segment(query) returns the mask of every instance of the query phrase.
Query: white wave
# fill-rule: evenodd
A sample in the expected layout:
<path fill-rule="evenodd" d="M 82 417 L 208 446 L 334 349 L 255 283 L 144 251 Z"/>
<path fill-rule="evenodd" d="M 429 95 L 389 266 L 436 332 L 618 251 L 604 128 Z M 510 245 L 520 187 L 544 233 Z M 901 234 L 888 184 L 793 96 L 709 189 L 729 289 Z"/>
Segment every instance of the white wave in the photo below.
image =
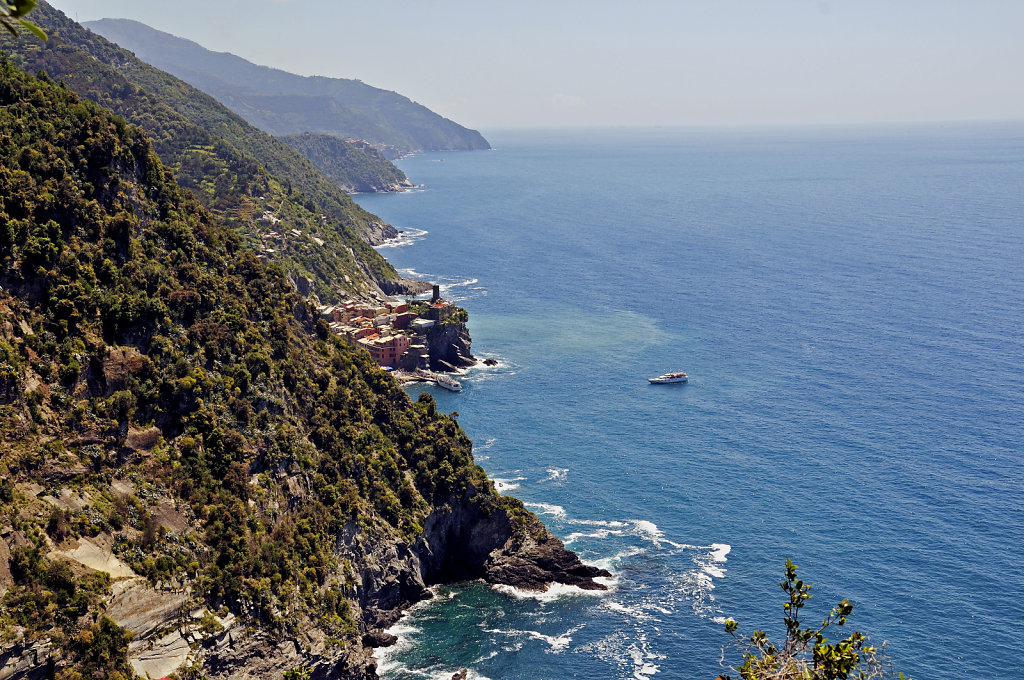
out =
<path fill-rule="evenodd" d="M 388 239 L 382 243 L 375 246 L 378 250 L 383 249 L 408 246 L 424 238 L 429 232 L 425 230 L 415 229 L 402 229 L 395 237 Z"/>
<path fill-rule="evenodd" d="M 418 675 L 429 680 L 450 680 L 456 671 L 452 669 L 442 670 L 435 668 L 428 670 L 420 670 L 408 668 L 404 668 L 402 673 Z M 490 680 L 490 679 L 472 669 L 468 669 L 467 680 Z"/>
<path fill-rule="evenodd" d="M 683 549 L 693 547 L 664 538 L 664 533 L 655 523 L 648 520 L 632 520 L 634 533 L 645 540 L 660 548 L 662 544 L 666 544 L 676 549 Z"/>
<path fill-rule="evenodd" d="M 550 602 L 560 598 L 579 596 L 601 596 L 609 594 L 609 590 L 587 590 L 576 586 L 557 583 L 552 583 L 545 590 L 539 591 L 525 590 L 503 584 L 492 585 L 493 589 L 504 594 L 520 599 L 531 599 L 543 602 Z"/>
<path fill-rule="evenodd" d="M 460 302 L 487 293 L 484 287 L 474 285 L 479 283 L 479 279 L 475 278 L 465 279 L 454 279 L 442 277 L 435 277 L 439 284 L 442 295 L 445 299 L 454 302 Z M 472 292 L 464 293 L 460 293 L 455 289 L 465 289 Z"/>
<path fill-rule="evenodd" d="M 568 535 L 562 542 L 567 546 L 581 538 L 589 538 L 602 539 L 607 538 L 610 536 L 621 536 L 624 531 L 609 529 L 601 529 L 591 532 L 574 532 Z"/>
<path fill-rule="evenodd" d="M 597 526 L 618 528 L 628 526 L 628 522 L 603 520 L 583 519 L 568 519 L 567 523 L 575 525 L 586 526 Z"/>
<path fill-rule="evenodd" d="M 646 552 L 646 549 L 642 547 L 632 547 L 615 554 L 611 556 L 594 561 L 593 565 L 612 572 L 614 565 L 626 558 L 634 556 Z"/>
<path fill-rule="evenodd" d="M 560 519 L 566 517 L 566 511 L 562 506 L 545 503 L 535 503 L 529 502 L 524 504 L 531 509 L 536 509 L 537 514 L 552 515 Z"/>
<path fill-rule="evenodd" d="M 483 444 L 473 446 L 474 455 L 477 451 L 481 451 L 489 449 L 496 443 L 497 439 L 492 437 L 487 439 Z"/>
<path fill-rule="evenodd" d="M 422 280 L 426 279 L 428 275 L 421 273 L 417 271 L 412 268 L 403 268 L 397 270 L 403 277 L 420 279 Z"/>
<path fill-rule="evenodd" d="M 565 468 L 549 468 L 545 470 L 549 473 L 547 477 L 540 481 L 545 482 L 551 481 L 554 482 L 560 482 L 566 480 L 569 469 Z"/>
<path fill-rule="evenodd" d="M 377 662 L 378 671 L 382 677 L 386 677 L 390 671 L 408 670 L 395 658 L 410 650 L 415 644 L 415 634 L 419 632 L 419 629 L 400 620 L 386 631 L 399 639 L 394 644 L 388 647 L 374 649 L 373 654 Z"/>
<path fill-rule="evenodd" d="M 526 477 L 519 476 L 512 478 L 501 478 L 493 477 L 492 480 L 494 481 L 496 490 L 500 493 L 506 493 L 518 489 L 520 485 L 519 482 L 526 480 Z"/>
<path fill-rule="evenodd" d="M 515 490 L 521 487 L 519 483 L 504 480 L 494 479 L 495 488 L 498 493 L 507 493 Z"/>
<path fill-rule="evenodd" d="M 711 555 L 712 559 L 717 562 L 723 562 L 727 561 L 727 556 L 731 550 L 731 546 L 728 544 L 723 544 L 715 543 L 710 546 L 713 550 Z"/>
<path fill-rule="evenodd" d="M 486 286 L 479 285 L 479 278 L 463 278 L 455 276 L 441 275 L 420 272 L 412 268 L 402 268 L 397 271 L 405 277 L 434 282 L 438 284 L 443 297 L 451 302 L 458 302 L 487 294 Z M 421 298 L 429 297 L 431 293 L 427 292 L 416 297 Z"/>
<path fill-rule="evenodd" d="M 655 541 L 663 537 L 663 531 L 653 522 L 646 520 L 633 520 L 634 528 L 641 534 Z"/>
<path fill-rule="evenodd" d="M 378 671 L 382 677 L 386 677 L 390 671 L 400 671 L 429 677 L 428 673 L 406 668 L 396 657 L 400 656 L 414 647 L 418 644 L 418 635 L 423 631 L 411 623 L 410 617 L 414 612 L 431 606 L 434 600 L 431 598 L 415 603 L 408 609 L 403 611 L 401 616 L 386 632 L 395 636 L 397 640 L 394 645 L 373 650 L 373 654 L 377 662 Z M 439 587 L 430 587 L 431 594 L 438 595 Z M 445 677 L 450 680 L 452 672 Z M 453 597 L 455 593 L 452 591 L 449 597 Z"/>
<path fill-rule="evenodd" d="M 531 638 L 541 640 L 549 644 L 551 653 L 560 653 L 565 651 L 568 647 L 572 640 L 571 634 L 583 627 L 581 624 L 560 635 L 556 636 L 548 636 L 536 631 L 525 631 Z"/>
<path fill-rule="evenodd" d="M 515 376 L 518 372 L 518 366 L 496 355 L 489 355 L 482 358 L 478 358 L 475 364 L 459 371 L 460 373 L 465 375 L 464 381 L 467 380 L 476 383 L 480 383 L 492 380 L 504 378 L 508 376 Z M 498 363 L 490 366 L 482 362 L 486 359 L 494 359 Z"/>
<path fill-rule="evenodd" d="M 705 561 L 695 560 L 695 562 L 701 565 L 704 573 L 713 578 L 724 578 L 726 571 L 720 564 L 727 562 L 727 556 L 731 549 L 731 545 L 715 543 L 710 546 L 711 552 L 706 556 Z"/>
<path fill-rule="evenodd" d="M 716 567 L 712 565 L 705 565 L 703 568 L 704 572 L 709 576 L 715 578 L 724 578 L 726 570 Z"/>
<path fill-rule="evenodd" d="M 633 678 L 637 680 L 645 680 L 650 676 L 659 672 L 660 670 L 659 666 L 648 662 L 643 662 L 639 670 L 635 670 Z"/>
<path fill-rule="evenodd" d="M 580 624 L 559 635 L 547 635 L 538 631 L 524 630 L 484 629 L 484 632 L 494 635 L 502 635 L 510 637 L 524 637 L 543 641 L 549 645 L 548 653 L 560 653 L 565 651 L 571 642 L 573 634 L 583 628 L 585 624 Z"/>
<path fill-rule="evenodd" d="M 605 606 L 612 611 L 631 617 L 641 622 L 655 621 L 658 620 L 640 606 L 641 605 L 628 606 L 615 601 L 605 602 Z"/>
<path fill-rule="evenodd" d="M 475 278 L 471 278 L 447 284 L 442 286 L 442 290 L 447 289 L 455 288 L 457 287 L 472 286 L 475 284 L 479 283 L 479 279 Z"/>

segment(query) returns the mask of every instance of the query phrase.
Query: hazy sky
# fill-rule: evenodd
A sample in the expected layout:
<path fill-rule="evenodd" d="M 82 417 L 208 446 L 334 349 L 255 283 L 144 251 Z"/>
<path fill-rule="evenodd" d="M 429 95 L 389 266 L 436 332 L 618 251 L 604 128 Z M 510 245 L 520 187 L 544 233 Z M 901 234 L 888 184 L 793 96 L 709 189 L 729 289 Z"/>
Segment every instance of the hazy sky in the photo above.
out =
<path fill-rule="evenodd" d="M 111 17 L 131 18 L 214 49 L 301 74 L 358 78 L 372 85 L 397 91 L 470 127 L 844 123 L 1024 118 L 1024 0 L 639 0 L 613 2 L 605 0 L 359 0 L 49 0 L 77 21 Z"/>

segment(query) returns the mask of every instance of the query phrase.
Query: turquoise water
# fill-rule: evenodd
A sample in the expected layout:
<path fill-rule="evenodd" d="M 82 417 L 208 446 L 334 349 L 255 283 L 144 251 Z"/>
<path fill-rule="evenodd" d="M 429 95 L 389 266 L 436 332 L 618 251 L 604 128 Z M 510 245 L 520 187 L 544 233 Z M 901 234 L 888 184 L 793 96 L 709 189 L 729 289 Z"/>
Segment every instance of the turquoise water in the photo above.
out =
<path fill-rule="evenodd" d="M 474 584 L 443 589 L 399 624 L 400 644 L 380 656 L 384 679 L 446 677 L 462 666 L 483 678 L 712 678 L 719 674 L 724 616 L 778 636 L 782 628 L 780 579 L 787 556 L 814 587 L 810 620 L 847 596 L 855 605 L 851 625 L 884 642 L 896 668 L 916 678 L 1017 678 L 1024 588 L 1024 125 L 722 132 L 692 131 L 493 132 L 493 152 L 422 154 L 399 163 L 421 190 L 399 195 L 357 197 L 366 208 L 409 232 L 402 245 L 381 250 L 397 267 L 444 283 L 446 293 L 470 311 L 475 354 L 500 360 L 498 368 L 471 370 L 462 393 L 435 392 L 441 409 L 457 412 L 483 466 L 586 560 L 612 569 L 615 587 L 605 596 L 556 591 L 537 598 Z M 687 385 L 649 386 L 645 378 L 674 369 L 691 374 Z"/>

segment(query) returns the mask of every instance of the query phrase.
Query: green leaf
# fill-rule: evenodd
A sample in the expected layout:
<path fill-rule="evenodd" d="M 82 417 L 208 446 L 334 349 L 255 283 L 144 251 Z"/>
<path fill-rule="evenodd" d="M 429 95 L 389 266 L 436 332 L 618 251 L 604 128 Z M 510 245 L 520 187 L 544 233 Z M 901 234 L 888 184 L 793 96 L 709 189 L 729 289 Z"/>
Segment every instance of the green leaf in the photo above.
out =
<path fill-rule="evenodd" d="M 32 33 L 40 39 L 45 41 L 48 40 L 48 36 L 42 29 L 35 25 L 23 19 L 19 19 L 20 23 Z"/>

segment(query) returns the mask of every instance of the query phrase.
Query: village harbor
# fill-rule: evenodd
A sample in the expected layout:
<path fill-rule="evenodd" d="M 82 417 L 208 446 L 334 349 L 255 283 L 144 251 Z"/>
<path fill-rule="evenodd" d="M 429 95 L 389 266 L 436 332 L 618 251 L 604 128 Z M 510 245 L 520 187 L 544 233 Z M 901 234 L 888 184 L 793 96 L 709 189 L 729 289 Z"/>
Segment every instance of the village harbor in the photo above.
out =
<path fill-rule="evenodd" d="M 375 363 L 389 371 L 401 382 L 433 382 L 457 392 L 462 387 L 444 373 L 452 373 L 477 364 L 470 350 L 471 341 L 466 326 L 467 312 L 441 297 L 439 286 L 435 285 L 430 300 L 416 300 L 371 302 L 356 300 L 344 300 L 335 305 L 320 306 L 319 311 L 333 332 L 352 344 L 366 349 Z"/>

